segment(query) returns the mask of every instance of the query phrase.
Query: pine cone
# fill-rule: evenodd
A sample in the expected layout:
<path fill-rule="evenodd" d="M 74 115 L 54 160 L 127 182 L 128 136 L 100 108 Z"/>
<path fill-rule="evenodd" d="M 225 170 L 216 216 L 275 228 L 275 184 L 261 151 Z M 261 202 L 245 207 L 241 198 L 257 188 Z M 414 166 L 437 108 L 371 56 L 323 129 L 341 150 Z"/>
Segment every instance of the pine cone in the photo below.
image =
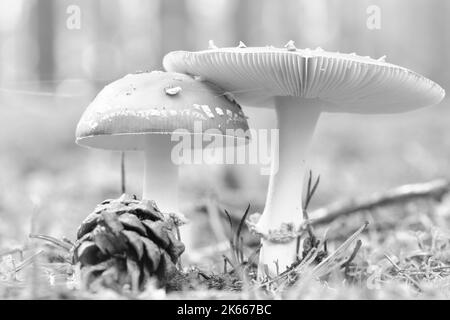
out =
<path fill-rule="evenodd" d="M 73 262 L 80 264 L 82 281 L 87 288 L 92 288 L 93 284 L 98 284 L 119 290 L 123 289 L 124 285 L 129 285 L 132 290 L 140 290 L 152 275 L 159 280 L 160 285 L 164 285 L 166 281 L 177 273 L 176 263 L 184 250 L 184 245 L 176 238 L 175 233 L 179 221 L 170 215 L 161 213 L 153 201 L 140 201 L 134 196 L 124 194 L 120 198 L 103 201 L 81 224 L 77 233 L 77 240 L 72 251 Z"/>

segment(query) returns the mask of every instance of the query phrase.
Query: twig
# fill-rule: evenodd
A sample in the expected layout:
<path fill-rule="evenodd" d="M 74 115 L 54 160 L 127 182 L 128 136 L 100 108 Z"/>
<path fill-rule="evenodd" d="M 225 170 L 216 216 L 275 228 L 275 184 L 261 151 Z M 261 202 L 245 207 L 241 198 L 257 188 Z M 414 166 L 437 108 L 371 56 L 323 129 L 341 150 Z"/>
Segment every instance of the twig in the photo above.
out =
<path fill-rule="evenodd" d="M 318 278 L 327 274 L 331 272 L 335 267 L 343 265 L 337 260 L 340 260 L 345 252 L 348 248 L 359 236 L 366 228 L 369 222 L 365 222 L 365 224 L 356 231 L 342 244 L 331 254 L 319 263 L 312 271 L 314 277 Z"/>
<path fill-rule="evenodd" d="M 317 189 L 318 185 L 320 181 L 320 174 L 317 178 L 314 184 L 311 189 L 312 177 L 312 172 L 310 169 L 309 174 L 309 178 L 308 182 L 306 199 L 303 210 L 306 211 L 309 206 L 309 204 L 311 200 Z"/>
<path fill-rule="evenodd" d="M 309 204 L 315 193 L 317 189 L 318 185 L 320 181 L 320 174 L 317 178 L 312 187 L 312 170 L 309 171 L 309 176 L 307 188 L 306 196 L 302 212 L 304 221 L 305 221 L 305 226 L 308 233 L 311 245 L 311 249 L 317 246 L 318 242 L 313 230 L 309 216 L 307 211 Z M 296 248 L 296 256 L 299 257 L 301 240 L 299 235 L 296 240 L 297 241 Z"/>
<path fill-rule="evenodd" d="M 240 246 L 239 250 L 240 256 L 240 262 L 243 263 L 244 261 L 244 241 L 242 236 L 240 236 L 239 239 Z"/>
<path fill-rule="evenodd" d="M 317 240 L 312 228 L 310 218 L 309 220 L 309 215 L 307 210 L 309 206 L 309 204 L 317 189 L 318 185 L 320 181 L 320 174 L 317 178 L 315 182 L 313 187 L 311 189 L 312 175 L 312 171 L 310 171 L 309 174 L 308 186 L 306 199 L 305 204 L 303 210 L 303 217 L 306 222 L 306 228 L 310 237 L 313 248 L 316 244 Z"/>
<path fill-rule="evenodd" d="M 44 253 L 44 250 L 39 250 L 39 251 L 35 253 L 31 256 L 23 261 L 15 268 L 15 272 L 19 272 L 20 271 L 25 267 L 34 262 L 35 259 L 40 255 Z"/>
<path fill-rule="evenodd" d="M 242 249 L 243 244 L 240 240 L 242 239 L 241 236 L 242 229 L 243 227 L 249 212 L 250 208 L 250 204 L 249 204 L 246 209 L 242 217 L 237 229 L 236 234 L 235 232 L 233 243 L 236 251 L 237 261 L 240 265 L 243 261 L 240 259 L 243 255 L 243 247 Z"/>
<path fill-rule="evenodd" d="M 342 266 L 344 269 L 344 274 L 347 276 L 349 274 L 349 270 L 352 262 L 356 256 L 362 245 L 362 242 L 359 238 L 356 243 L 355 247 L 351 255 L 348 259 Z"/>
<path fill-rule="evenodd" d="M 226 255 L 222 255 L 224 260 L 225 265 L 227 262 L 232 268 L 232 272 L 235 268 L 235 267 L 233 263 L 231 261 Z M 225 267 L 226 269 L 226 264 Z"/>
<path fill-rule="evenodd" d="M 383 254 L 385 257 L 398 272 L 400 272 L 402 269 L 390 258 L 387 254 Z"/>
<path fill-rule="evenodd" d="M 259 244 L 253 251 L 249 256 L 247 260 L 245 262 L 244 260 L 237 266 L 232 268 L 239 270 L 242 268 L 243 271 L 246 271 L 254 262 L 255 264 L 255 259 L 259 253 L 262 246 L 262 244 Z M 242 274 L 245 275 L 245 272 Z"/>
<path fill-rule="evenodd" d="M 227 261 L 226 257 L 223 257 L 223 273 L 226 274 L 227 272 Z"/>
<path fill-rule="evenodd" d="M 259 253 L 262 246 L 262 244 L 259 244 L 253 251 L 249 256 L 247 260 L 247 265 L 250 266 L 251 266 L 251 264 L 255 263 L 255 259 Z"/>
<path fill-rule="evenodd" d="M 37 234 L 30 234 L 29 237 L 31 238 L 43 240 L 54 244 L 55 245 L 64 249 L 67 251 L 70 251 L 72 247 L 70 244 L 50 236 Z"/>
<path fill-rule="evenodd" d="M 306 266 L 309 266 L 315 259 L 317 255 L 318 250 L 314 247 L 313 249 L 309 251 L 305 257 L 298 265 L 293 268 L 289 269 L 285 271 L 273 278 L 270 278 L 270 276 L 267 276 L 268 280 L 261 283 L 260 283 L 259 287 L 265 287 L 278 281 L 281 280 L 289 278 L 289 276 L 300 273 L 300 270 Z M 264 266 L 267 267 L 267 265 Z"/>
<path fill-rule="evenodd" d="M 227 217 L 228 217 L 230 229 L 230 234 L 229 241 L 228 239 L 230 250 L 231 248 L 232 255 L 236 263 L 237 262 L 238 264 L 237 258 L 236 249 L 234 241 L 233 230 L 233 225 L 231 216 L 227 210 L 225 209 L 224 211 Z"/>
<path fill-rule="evenodd" d="M 204 278 L 206 280 L 210 280 L 211 278 L 211 277 L 207 275 L 207 274 L 202 271 L 198 271 L 198 274 Z"/>
<path fill-rule="evenodd" d="M 377 207 L 396 204 L 397 203 L 425 198 L 430 198 L 440 200 L 445 194 L 450 192 L 450 182 L 443 180 L 437 180 L 426 183 L 410 184 L 402 186 L 383 192 L 376 193 L 372 195 L 358 199 L 355 199 L 337 202 L 325 208 L 321 208 L 316 210 L 311 213 L 313 225 L 319 225 L 328 224 L 339 217 L 353 214 L 361 211 L 370 210 Z"/>
<path fill-rule="evenodd" d="M 422 290 L 422 289 L 419 283 L 412 278 L 406 273 L 386 254 L 384 254 L 385 258 L 390 262 L 397 271 L 398 273 L 402 275 L 414 285 L 417 289 Z"/>
<path fill-rule="evenodd" d="M 227 210 L 225 209 L 224 211 L 228 219 L 228 220 L 230 227 L 230 231 L 232 234 L 233 230 L 233 224 L 231 216 Z"/>

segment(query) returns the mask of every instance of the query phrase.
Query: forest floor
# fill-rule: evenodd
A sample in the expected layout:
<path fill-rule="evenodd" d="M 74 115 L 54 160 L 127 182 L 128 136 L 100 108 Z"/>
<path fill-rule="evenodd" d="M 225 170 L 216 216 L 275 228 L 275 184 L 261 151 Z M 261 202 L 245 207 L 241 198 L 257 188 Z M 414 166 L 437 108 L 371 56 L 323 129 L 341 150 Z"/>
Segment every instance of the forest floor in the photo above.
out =
<path fill-rule="evenodd" d="M 209 221 L 214 216 L 203 211 L 189 216 L 195 228 L 202 228 L 201 234 L 195 233 L 200 241 L 183 254 L 183 276 L 180 282 L 186 284 L 171 291 L 162 290 L 151 284 L 141 293 L 118 292 L 105 288 L 92 292 L 82 289 L 73 266 L 63 260 L 51 260 L 55 249 L 39 239 L 29 239 L 28 234 L 45 234 L 60 239 L 65 236 L 73 241 L 77 227 L 100 201 L 119 195 L 120 175 L 119 164 L 120 154 L 80 148 L 74 144 L 75 126 L 87 101 L 72 101 L 34 97 L 27 100 L 0 101 L 9 108 L 0 108 L 0 124 L 4 133 L 0 137 L 0 298 L 59 298 L 120 299 L 124 298 L 163 299 L 281 298 L 288 299 L 450 299 L 450 197 L 417 199 L 363 210 L 314 226 L 314 232 L 321 245 L 318 251 L 322 251 L 326 239 L 328 256 L 335 257 L 322 263 L 315 257 L 296 269 L 289 277 L 282 277 L 263 283 L 254 280 L 251 266 L 246 276 L 228 264 L 224 274 L 224 255 L 233 263 L 233 251 L 228 247 L 229 228 L 226 217 L 222 217 L 224 233 L 217 232 L 217 221 Z M 448 103 L 434 109 L 398 116 L 374 117 L 330 115 L 322 118 L 314 139 L 310 162 L 313 171 L 321 174 L 321 182 L 312 202 L 311 208 L 322 208 L 341 200 L 359 198 L 406 184 L 449 178 L 450 136 L 448 132 Z M 217 198 L 221 209 L 227 209 L 238 222 L 249 202 L 253 213 L 260 211 L 264 201 L 267 179 L 258 175 L 258 168 L 236 168 L 234 175 L 221 167 L 205 166 L 201 168 L 183 168 L 181 191 L 188 203 L 195 204 L 197 209 L 212 206 L 203 200 L 212 194 Z M 139 155 L 127 154 L 127 192 L 140 195 L 142 160 Z M 257 241 L 244 229 L 243 260 L 255 260 L 254 252 Z M 366 221 L 368 226 L 356 237 L 346 242 Z M 65 112 L 53 112 L 60 105 L 65 105 Z M 311 220 L 317 211 L 311 210 Z"/>
<path fill-rule="evenodd" d="M 256 259 L 254 241 L 249 241 L 252 237 L 247 234 L 245 243 L 239 248 L 235 245 L 219 244 L 198 251 L 196 259 L 202 261 L 201 265 L 183 265 L 178 276 L 170 281 L 166 290 L 157 286 L 156 282 L 149 282 L 142 292 L 132 292 L 126 288 L 121 290 L 100 286 L 87 290 L 82 286 L 77 268 L 64 258 L 64 254 L 51 243 L 39 240 L 29 242 L 26 246 L 11 248 L 0 253 L 0 298 L 12 299 L 21 298 L 48 299 L 261 299 L 450 299 L 450 234 L 447 229 L 450 224 L 450 196 L 445 195 L 439 199 L 425 197 L 372 208 L 334 219 L 324 227 L 319 225 L 307 233 L 303 248 L 303 258 L 299 264 L 286 273 L 261 281 L 256 279 L 255 263 Z M 316 250 L 311 250 L 311 235 L 317 239 Z"/>

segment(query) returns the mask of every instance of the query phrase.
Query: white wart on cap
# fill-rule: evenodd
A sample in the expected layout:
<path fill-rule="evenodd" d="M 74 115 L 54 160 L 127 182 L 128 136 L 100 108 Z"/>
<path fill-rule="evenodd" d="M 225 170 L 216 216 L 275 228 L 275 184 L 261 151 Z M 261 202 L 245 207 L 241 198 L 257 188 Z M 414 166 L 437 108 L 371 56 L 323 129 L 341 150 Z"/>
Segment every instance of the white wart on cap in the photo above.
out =
<path fill-rule="evenodd" d="M 244 105 L 261 106 L 274 106 L 278 117 L 279 139 L 278 149 L 272 151 L 279 157 L 273 157 L 271 174 L 265 208 L 261 217 L 255 228 L 262 236 L 262 248 L 260 252 L 260 265 L 267 265 L 269 272 L 273 275 L 284 270 L 296 260 L 296 243 L 297 231 L 302 222 L 302 194 L 304 170 L 308 148 L 318 119 L 321 112 L 338 112 L 372 114 L 403 112 L 439 103 L 446 93 L 440 86 L 425 77 L 405 68 L 385 62 L 385 58 L 377 59 L 350 54 L 327 52 L 321 49 L 297 49 L 291 40 L 284 48 L 264 47 L 247 47 L 242 44 L 233 48 L 222 48 L 212 47 L 208 50 L 195 52 L 178 51 L 167 54 L 164 58 L 163 64 L 166 70 L 180 72 L 196 76 L 214 83 L 235 96 L 238 102 Z"/>
<path fill-rule="evenodd" d="M 128 75 L 106 86 L 86 109 L 78 124 L 76 132 L 76 142 L 81 145 L 96 148 L 115 150 L 143 150 L 145 154 L 145 173 L 143 199 L 154 200 L 163 212 L 179 212 L 177 197 L 178 177 L 178 167 L 174 164 L 172 152 L 175 143 L 171 138 L 174 132 L 177 136 L 202 136 L 207 135 L 227 138 L 244 143 L 248 140 L 248 126 L 246 118 L 241 108 L 235 101 L 228 98 L 224 91 L 215 85 L 197 80 L 190 76 L 171 72 L 154 71 Z M 190 144 L 191 147 L 201 147 L 205 145 L 204 140 L 202 145 Z M 211 142 L 211 138 L 205 142 Z"/>

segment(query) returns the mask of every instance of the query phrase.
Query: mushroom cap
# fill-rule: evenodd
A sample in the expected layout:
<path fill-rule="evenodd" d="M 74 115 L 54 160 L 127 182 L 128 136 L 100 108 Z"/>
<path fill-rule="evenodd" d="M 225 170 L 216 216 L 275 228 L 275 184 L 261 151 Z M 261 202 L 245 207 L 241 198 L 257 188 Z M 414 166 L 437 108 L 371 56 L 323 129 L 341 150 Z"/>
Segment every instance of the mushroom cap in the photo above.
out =
<path fill-rule="evenodd" d="M 247 132 L 248 124 L 245 116 L 240 106 L 226 95 L 223 90 L 210 83 L 199 81 L 188 75 L 170 72 L 155 71 L 149 72 L 130 74 L 106 86 L 86 109 L 79 122 L 76 131 L 76 142 L 80 145 L 97 148 L 115 150 L 144 150 L 146 137 L 150 135 L 168 135 L 175 133 L 190 135 L 198 134 L 216 136 L 222 136 L 244 142 L 248 140 Z"/>
<path fill-rule="evenodd" d="M 163 65 L 166 70 L 180 72 L 201 77 L 205 80 L 213 82 L 236 96 L 241 104 L 264 106 L 271 102 L 274 96 L 292 96 L 321 100 L 323 111 L 332 112 L 371 113 L 394 113 L 407 111 L 435 104 L 441 101 L 445 95 L 445 91 L 434 82 L 410 70 L 384 61 L 384 57 L 377 60 L 369 57 L 324 51 L 320 48 L 314 49 L 296 49 L 291 40 L 285 48 L 263 47 L 246 47 L 241 45 L 235 48 L 219 48 L 196 52 L 176 51 L 168 53 L 164 58 Z"/>

